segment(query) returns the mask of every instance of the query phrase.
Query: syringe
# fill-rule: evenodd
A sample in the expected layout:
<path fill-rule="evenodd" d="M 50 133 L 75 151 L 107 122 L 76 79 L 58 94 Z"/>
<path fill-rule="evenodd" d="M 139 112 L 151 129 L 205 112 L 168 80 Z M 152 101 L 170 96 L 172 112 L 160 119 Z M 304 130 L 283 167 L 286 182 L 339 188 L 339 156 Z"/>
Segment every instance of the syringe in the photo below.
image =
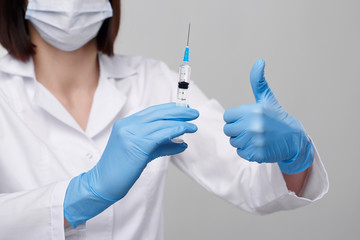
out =
<path fill-rule="evenodd" d="M 180 65 L 179 70 L 179 80 L 178 84 L 177 101 L 177 105 L 187 107 L 187 96 L 190 80 L 191 68 L 189 64 L 189 43 L 190 35 L 191 23 L 189 23 L 188 34 L 187 43 L 184 56 L 183 63 Z"/>
<path fill-rule="evenodd" d="M 189 64 L 189 41 L 190 33 L 191 23 L 189 23 L 188 34 L 187 43 L 184 56 L 183 63 L 180 65 L 179 70 L 179 80 L 178 84 L 177 101 L 176 105 L 179 106 L 183 107 L 187 107 L 187 95 L 189 87 L 190 80 L 191 68 Z M 171 140 L 175 143 L 182 143 L 184 142 L 181 136 L 173 139 Z"/>

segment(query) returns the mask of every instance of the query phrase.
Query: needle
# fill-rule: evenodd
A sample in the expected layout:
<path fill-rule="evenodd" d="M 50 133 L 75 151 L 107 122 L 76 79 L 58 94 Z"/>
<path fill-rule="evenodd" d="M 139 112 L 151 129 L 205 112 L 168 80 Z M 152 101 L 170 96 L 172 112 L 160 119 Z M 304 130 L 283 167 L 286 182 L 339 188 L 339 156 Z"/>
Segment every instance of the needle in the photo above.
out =
<path fill-rule="evenodd" d="M 191 22 L 189 23 L 188 32 L 187 45 L 188 46 L 189 46 L 190 32 L 191 26 Z"/>

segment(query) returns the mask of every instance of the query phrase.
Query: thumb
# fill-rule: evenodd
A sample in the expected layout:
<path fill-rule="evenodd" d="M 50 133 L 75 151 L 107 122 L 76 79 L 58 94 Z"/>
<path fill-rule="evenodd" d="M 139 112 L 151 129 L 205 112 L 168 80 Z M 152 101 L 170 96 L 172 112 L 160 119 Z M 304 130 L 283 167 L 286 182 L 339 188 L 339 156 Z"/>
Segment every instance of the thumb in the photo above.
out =
<path fill-rule="evenodd" d="M 269 87 L 267 82 L 264 76 L 265 62 L 264 60 L 260 59 L 254 64 L 250 74 L 250 80 L 252 88 L 256 101 L 256 102 L 260 102 L 265 101 L 275 104 L 277 103 L 277 101 L 273 93 Z"/>

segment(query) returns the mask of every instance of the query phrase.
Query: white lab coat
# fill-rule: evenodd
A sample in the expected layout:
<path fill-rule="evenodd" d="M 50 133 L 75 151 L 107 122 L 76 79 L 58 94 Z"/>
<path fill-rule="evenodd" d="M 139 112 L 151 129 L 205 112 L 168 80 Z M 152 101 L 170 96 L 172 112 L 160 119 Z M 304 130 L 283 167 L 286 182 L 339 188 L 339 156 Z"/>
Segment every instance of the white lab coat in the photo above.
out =
<path fill-rule="evenodd" d="M 277 164 L 263 164 L 251 163 L 240 158 L 223 133 L 223 109 L 217 101 L 208 99 L 192 82 L 190 93 L 190 102 L 192 107 L 200 110 L 200 118 L 195 121 L 199 129 L 197 133 L 184 137 L 189 147 L 184 153 L 171 157 L 165 157 L 154 160 L 146 168 L 127 196 L 97 216 L 75 229 L 67 228 L 64 234 L 63 201 L 70 179 L 92 168 L 100 158 L 108 139 L 113 123 L 117 120 L 149 106 L 176 100 L 177 74 L 171 71 L 164 63 L 139 57 L 116 56 L 112 58 L 99 54 L 100 68 L 101 72 L 86 131 L 82 130 L 78 124 L 54 96 L 40 83 L 35 80 L 33 61 L 23 63 L 7 55 L 0 60 L 0 239 L 65 239 L 83 239 L 162 240 L 163 228 L 162 205 L 165 181 L 169 160 L 203 187 L 234 205 L 249 212 L 263 214 L 300 207 L 319 199 L 328 191 L 328 177 L 317 152 L 302 197 L 298 197 L 287 189 L 281 173 Z"/>

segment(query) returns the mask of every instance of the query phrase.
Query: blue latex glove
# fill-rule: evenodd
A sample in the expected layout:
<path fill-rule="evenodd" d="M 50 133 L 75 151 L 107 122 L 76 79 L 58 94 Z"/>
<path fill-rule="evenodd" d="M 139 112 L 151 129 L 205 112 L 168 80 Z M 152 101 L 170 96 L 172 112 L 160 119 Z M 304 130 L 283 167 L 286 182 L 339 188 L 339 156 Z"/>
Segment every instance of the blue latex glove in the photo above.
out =
<path fill-rule="evenodd" d="M 226 123 L 224 130 L 225 134 L 230 137 L 230 144 L 235 147 L 239 156 L 249 161 L 254 161 L 260 163 L 277 163 L 284 174 L 295 174 L 303 171 L 312 165 L 314 157 L 314 151 L 312 143 L 310 142 L 304 129 L 299 120 L 294 117 L 289 115 L 285 110 L 278 102 L 268 85 L 264 76 L 265 60 L 258 60 L 254 65 L 250 75 L 250 79 L 254 95 L 256 100 L 256 104 L 248 105 L 242 105 L 238 107 L 229 109 L 224 114 L 224 119 Z"/>
<path fill-rule="evenodd" d="M 175 143 L 170 140 L 186 133 L 193 133 L 197 131 L 196 125 L 185 122 L 196 119 L 199 115 L 198 111 L 190 108 L 179 107 L 174 103 L 169 103 L 151 107 L 128 117 L 117 121 L 114 125 L 106 147 L 102 156 L 96 166 L 89 171 L 78 176 L 72 179 L 67 190 L 64 202 L 64 217 L 75 227 L 100 213 L 117 201 L 124 197 L 139 177 L 149 162 L 159 157 L 164 156 L 177 154 L 183 152 L 187 147 L 187 143 Z"/>

